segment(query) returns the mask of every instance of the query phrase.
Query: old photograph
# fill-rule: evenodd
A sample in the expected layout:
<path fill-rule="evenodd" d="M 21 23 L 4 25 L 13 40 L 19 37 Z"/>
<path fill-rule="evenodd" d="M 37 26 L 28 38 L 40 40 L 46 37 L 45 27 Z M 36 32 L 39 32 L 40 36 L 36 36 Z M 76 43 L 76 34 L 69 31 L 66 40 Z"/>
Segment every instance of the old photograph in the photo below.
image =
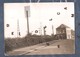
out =
<path fill-rule="evenodd" d="M 4 37 L 5 47 L 4 45 L 5 49 L 5 56 L 9 56 L 24 55 L 47 55 L 64 54 L 75 54 L 75 18 L 74 3 L 72 2 L 60 2 L 62 3 L 54 2 L 50 3 L 4 3 Z"/>

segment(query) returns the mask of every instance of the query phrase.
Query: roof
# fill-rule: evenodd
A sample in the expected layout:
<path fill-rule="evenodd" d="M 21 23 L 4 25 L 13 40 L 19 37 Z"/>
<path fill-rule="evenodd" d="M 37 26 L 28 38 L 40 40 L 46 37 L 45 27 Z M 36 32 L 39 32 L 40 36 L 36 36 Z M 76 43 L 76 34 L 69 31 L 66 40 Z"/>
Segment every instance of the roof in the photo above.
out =
<path fill-rule="evenodd" d="M 71 28 L 63 24 L 62 24 L 58 27 L 57 26 L 57 30 L 59 28 Z"/>

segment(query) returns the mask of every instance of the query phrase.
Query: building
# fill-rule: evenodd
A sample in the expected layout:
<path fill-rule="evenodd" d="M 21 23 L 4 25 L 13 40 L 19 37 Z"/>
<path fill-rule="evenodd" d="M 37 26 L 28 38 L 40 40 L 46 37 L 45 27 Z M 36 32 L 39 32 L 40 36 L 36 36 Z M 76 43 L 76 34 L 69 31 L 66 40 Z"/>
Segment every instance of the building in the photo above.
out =
<path fill-rule="evenodd" d="M 56 28 L 56 31 L 57 39 L 72 39 L 72 36 L 74 39 L 74 33 L 72 31 L 74 30 L 71 30 L 71 28 L 63 24 L 60 25 L 60 26 Z"/>

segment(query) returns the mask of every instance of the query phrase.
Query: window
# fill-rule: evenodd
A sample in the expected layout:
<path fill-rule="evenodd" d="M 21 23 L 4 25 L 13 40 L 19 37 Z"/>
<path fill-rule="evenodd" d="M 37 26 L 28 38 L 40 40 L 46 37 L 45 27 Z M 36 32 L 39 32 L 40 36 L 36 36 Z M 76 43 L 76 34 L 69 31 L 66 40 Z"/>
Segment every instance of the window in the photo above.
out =
<path fill-rule="evenodd" d="M 63 30 L 63 33 L 65 33 L 65 30 Z"/>
<path fill-rule="evenodd" d="M 14 35 L 14 32 L 11 32 L 11 35 Z"/>

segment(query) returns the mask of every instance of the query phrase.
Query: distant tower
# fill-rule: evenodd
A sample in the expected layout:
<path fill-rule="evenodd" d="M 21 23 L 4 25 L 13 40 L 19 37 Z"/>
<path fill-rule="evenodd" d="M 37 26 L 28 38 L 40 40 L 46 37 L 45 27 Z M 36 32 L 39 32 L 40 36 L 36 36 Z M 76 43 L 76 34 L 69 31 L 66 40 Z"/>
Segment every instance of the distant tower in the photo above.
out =
<path fill-rule="evenodd" d="M 40 21 L 40 34 L 42 37 L 42 23 Z"/>
<path fill-rule="evenodd" d="M 20 31 L 19 24 L 19 20 L 17 18 L 17 37 L 21 36 Z"/>

